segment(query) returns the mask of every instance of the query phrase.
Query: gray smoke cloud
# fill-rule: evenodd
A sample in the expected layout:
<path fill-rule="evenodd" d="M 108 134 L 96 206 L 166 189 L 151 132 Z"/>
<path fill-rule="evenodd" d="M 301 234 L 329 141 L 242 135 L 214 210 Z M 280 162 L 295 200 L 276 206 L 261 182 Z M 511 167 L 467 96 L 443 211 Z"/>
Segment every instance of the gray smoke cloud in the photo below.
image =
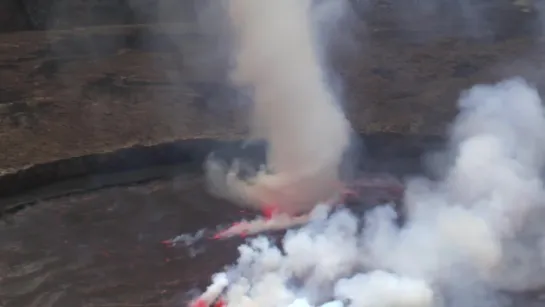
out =
<path fill-rule="evenodd" d="M 283 211 L 293 213 L 308 211 L 318 203 L 332 199 L 336 196 L 340 188 L 340 165 L 351 142 L 351 127 L 344 114 L 335 93 L 328 83 L 328 74 L 324 64 L 327 48 L 322 47 L 328 36 L 323 30 L 343 17 L 346 5 L 344 1 L 281 0 L 275 1 L 229 0 L 226 9 L 231 21 L 231 30 L 234 35 L 234 67 L 230 76 L 232 83 L 238 87 L 247 90 L 253 101 L 253 108 L 250 120 L 250 139 L 263 139 L 268 143 L 267 164 L 262 167 L 249 182 L 238 179 L 237 173 L 240 168 L 244 168 L 245 161 L 239 161 L 233 166 L 226 166 L 211 158 L 207 164 L 207 172 L 211 189 L 214 193 L 243 205 L 257 207 L 273 204 Z M 323 31 L 315 31 L 316 27 Z"/>
<path fill-rule="evenodd" d="M 503 291 L 524 291 L 545 285 L 545 233 L 542 224 L 545 194 L 541 173 L 545 160 L 545 115 L 537 90 L 522 79 L 515 78 L 491 85 L 478 85 L 462 94 L 459 103 L 460 112 L 452 126 L 450 135 L 451 149 L 443 154 L 454 157 L 444 176 L 438 180 L 416 177 L 408 180 L 405 200 L 407 222 L 401 227 L 396 222 L 396 212 L 387 203 L 366 213 L 362 226 L 359 217 L 344 209 L 328 214 L 329 206 L 319 206 L 314 209 L 310 223 L 300 229 L 288 231 L 279 247 L 263 235 L 239 247 L 240 259 L 223 273 L 227 280 L 226 302 L 228 306 L 339 306 L 367 307 L 486 306 L 501 306 L 508 303 L 502 295 Z"/>
<path fill-rule="evenodd" d="M 496 84 L 478 85 L 462 93 L 459 100 L 459 114 L 450 127 L 448 150 L 438 153 L 438 178 L 415 177 L 407 180 L 404 201 L 405 223 L 399 226 L 396 212 L 390 204 L 383 204 L 359 216 L 346 209 L 332 210 L 330 204 L 340 184 L 339 165 L 351 142 L 351 129 L 339 105 L 339 98 L 328 84 L 325 37 L 320 26 L 328 11 L 340 18 L 344 9 L 335 10 L 335 1 L 285 1 L 230 0 L 227 7 L 235 37 L 236 52 L 231 79 L 235 85 L 247 89 L 252 97 L 254 108 L 251 119 L 251 139 L 265 139 L 268 143 L 268 163 L 248 182 L 237 178 L 237 170 L 248 168 L 243 160 L 229 167 L 212 158 L 206 166 L 211 189 L 217 194 L 247 206 L 277 205 L 290 214 L 311 209 L 310 222 L 301 228 L 288 231 L 278 244 L 265 236 L 254 238 L 239 247 L 240 256 L 236 263 L 214 277 L 214 284 L 208 289 L 215 297 L 225 289 L 226 306 L 293 307 L 421 307 L 444 306 L 461 307 L 504 306 L 510 303 L 504 292 L 532 290 L 545 285 L 545 229 L 541 223 L 545 214 L 545 194 L 542 175 L 545 159 L 545 114 L 537 89 L 521 78 L 512 78 Z M 315 5 L 324 5 L 320 11 Z"/>

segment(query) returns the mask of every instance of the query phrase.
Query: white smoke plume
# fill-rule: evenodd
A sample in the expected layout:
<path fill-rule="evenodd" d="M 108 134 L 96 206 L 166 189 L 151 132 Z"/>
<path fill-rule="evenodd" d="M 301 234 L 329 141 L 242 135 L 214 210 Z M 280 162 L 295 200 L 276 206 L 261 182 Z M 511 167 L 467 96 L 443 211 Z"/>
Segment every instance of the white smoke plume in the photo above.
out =
<path fill-rule="evenodd" d="M 505 291 L 520 291 L 545 286 L 545 227 L 542 223 L 545 197 L 541 175 L 545 161 L 545 115 L 537 90 L 521 79 L 516 78 L 493 85 L 478 85 L 463 94 L 459 102 L 460 112 L 451 129 L 451 149 L 443 154 L 453 156 L 452 162 L 442 179 L 413 178 L 408 181 L 405 201 L 407 220 L 401 227 L 396 222 L 396 213 L 391 206 L 380 206 L 366 213 L 362 224 L 357 217 L 344 208 L 329 214 L 329 207 L 316 206 L 308 224 L 297 230 L 289 230 L 278 246 L 263 235 L 239 247 L 240 257 L 236 263 L 225 271 L 228 283 L 224 298 L 228 307 L 258 306 L 262 307 L 295 306 L 350 306 L 354 307 L 501 306 L 508 303 L 501 294 Z"/>
<path fill-rule="evenodd" d="M 293 214 L 310 211 L 317 203 L 328 201 L 336 197 L 341 187 L 340 169 L 343 157 L 350 144 L 351 128 L 334 93 L 327 82 L 328 75 L 323 65 L 325 49 L 320 47 L 327 38 L 314 30 L 342 18 L 342 12 L 346 4 L 344 0 L 323 1 L 309 0 L 229 0 L 227 8 L 237 49 L 231 80 L 237 87 L 250 91 L 253 101 L 253 112 L 251 118 L 251 139 L 264 139 L 267 143 L 267 165 L 262 167 L 249 182 L 241 180 L 237 177 L 238 168 L 245 167 L 245 161 L 238 161 L 231 166 L 227 166 L 212 158 L 207 163 L 207 174 L 212 192 L 222 197 L 228 198 L 239 204 L 252 207 L 273 206 L 286 213 Z"/>
<path fill-rule="evenodd" d="M 237 86 L 250 89 L 254 103 L 251 137 L 268 141 L 268 168 L 259 170 L 251 182 L 242 181 L 236 176 L 237 167 L 246 168 L 244 161 L 230 168 L 213 159 L 208 162 L 207 174 L 214 192 L 248 206 L 277 205 L 289 213 L 312 210 L 307 224 L 299 229 L 288 231 L 279 244 L 262 235 L 241 246 L 238 262 L 221 273 L 221 283 L 209 289 L 215 298 L 222 288 L 222 301 L 229 307 L 335 306 L 370 307 L 463 307 L 501 306 L 508 303 L 503 295 L 504 291 L 522 291 L 545 286 L 545 229 L 543 225 L 545 195 L 541 175 L 545 161 L 545 115 L 537 90 L 523 80 L 516 78 L 493 85 L 479 85 L 463 93 L 459 101 L 460 113 L 451 128 L 449 150 L 441 154 L 451 162 L 435 181 L 424 177 L 408 179 L 404 201 L 405 223 L 399 226 L 396 212 L 387 203 L 367 212 L 362 220 L 345 208 L 330 212 L 331 207 L 318 205 L 334 198 L 340 183 L 339 164 L 350 143 L 350 127 L 327 80 L 321 47 L 324 37 L 314 33 L 317 19 L 323 22 L 325 10 L 314 10 L 312 5 L 335 2 L 303 0 L 229 0 L 228 8 L 238 48 L 232 79 Z M 313 17 L 314 12 L 320 12 L 318 19 Z M 208 297 L 204 305 L 209 304 L 212 296 Z"/>

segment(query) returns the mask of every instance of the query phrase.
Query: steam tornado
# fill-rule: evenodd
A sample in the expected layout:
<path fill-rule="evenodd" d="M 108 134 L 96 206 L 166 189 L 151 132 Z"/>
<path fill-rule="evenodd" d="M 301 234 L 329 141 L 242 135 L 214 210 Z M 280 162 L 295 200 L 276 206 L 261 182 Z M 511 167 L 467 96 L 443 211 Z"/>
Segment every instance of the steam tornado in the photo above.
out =
<path fill-rule="evenodd" d="M 478 85 L 463 94 L 459 100 L 460 113 L 453 124 L 450 137 L 451 149 L 443 153 L 452 158 L 444 177 L 435 181 L 419 177 L 408 179 L 404 203 L 407 214 L 404 226 L 397 223 L 397 214 L 389 205 L 379 206 L 366 212 L 361 224 L 360 217 L 342 208 L 330 214 L 328 207 L 318 206 L 312 211 L 309 225 L 288 231 L 279 244 L 265 236 L 256 237 L 239 247 L 240 256 L 236 263 L 220 275 L 225 279 L 223 293 L 227 306 L 348 307 L 454 307 L 513 306 L 504 291 L 522 291 L 542 288 L 545 284 L 545 228 L 542 221 L 545 215 L 545 192 L 542 175 L 545 164 L 545 113 L 537 90 L 523 80 L 515 78 L 492 85 Z"/>
<path fill-rule="evenodd" d="M 236 175 L 237 165 L 228 167 L 212 159 L 207 164 L 209 182 L 213 191 L 220 196 L 229 198 L 243 205 L 257 207 L 272 204 L 288 214 L 308 211 L 318 203 L 333 200 L 340 186 L 340 163 L 350 143 L 351 128 L 343 113 L 335 96 L 326 82 L 326 72 L 322 65 L 321 51 L 314 28 L 312 0 L 229 0 L 228 11 L 237 48 L 231 79 L 234 84 L 251 92 L 254 104 L 251 120 L 251 138 L 264 140 L 268 143 L 267 165 L 258 171 L 250 182 L 239 180 Z M 245 162 L 239 160 L 238 167 Z"/>
<path fill-rule="evenodd" d="M 423 177 L 407 179 L 404 201 L 406 220 L 402 226 L 397 223 L 397 213 L 386 203 L 366 212 L 363 219 L 344 208 L 331 213 L 329 208 L 315 205 L 335 197 L 340 178 L 339 165 L 350 143 L 351 129 L 338 105 L 336 97 L 326 83 L 326 75 L 313 26 L 311 0 L 230 0 L 229 10 L 238 47 L 232 79 L 235 85 L 252 90 L 254 104 L 251 137 L 266 140 L 269 145 L 267 169 L 260 169 L 252 182 L 240 181 L 236 175 L 237 166 L 230 168 L 212 159 L 207 166 L 211 185 L 218 194 L 249 206 L 274 204 L 291 213 L 313 209 L 307 225 L 289 231 L 278 244 L 265 236 L 258 236 L 239 247 L 240 257 L 235 264 L 216 276 L 212 290 L 219 289 L 227 306 L 348 307 L 455 307 L 510 306 L 504 292 L 536 289 L 545 286 L 545 190 L 543 180 L 545 165 L 545 112 L 538 90 L 519 77 L 492 84 L 475 86 L 463 93 L 459 100 L 459 114 L 451 127 L 449 149 L 442 153 L 450 163 L 442 166 L 444 176 L 435 180 Z"/>

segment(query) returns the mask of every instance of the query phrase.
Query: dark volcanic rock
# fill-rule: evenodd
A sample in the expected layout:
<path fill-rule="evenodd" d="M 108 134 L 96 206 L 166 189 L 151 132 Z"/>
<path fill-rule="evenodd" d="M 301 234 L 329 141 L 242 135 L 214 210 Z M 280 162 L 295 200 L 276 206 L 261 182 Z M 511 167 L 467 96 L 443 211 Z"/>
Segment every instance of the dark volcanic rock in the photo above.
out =
<path fill-rule="evenodd" d="M 208 152 L 215 150 L 225 161 L 242 154 L 252 156 L 261 154 L 257 148 L 246 151 L 238 144 L 180 144 L 175 147 L 154 148 L 158 161 L 148 161 L 153 149 L 137 148 L 120 153 L 73 161 L 59 161 L 58 165 L 41 166 L 42 177 L 49 171 L 60 176 L 85 170 L 98 172 L 116 164 L 119 170 L 161 162 L 180 162 L 172 153 L 187 154 L 186 166 L 170 174 L 167 179 L 145 178 L 148 182 L 109 188 L 100 185 L 97 190 L 90 191 L 88 186 L 76 191 L 57 188 L 57 194 L 35 194 L 35 205 L 5 215 L 0 221 L 0 255 L 0 301 L 3 307 L 30 306 L 58 307 L 71 306 L 184 306 L 187 292 L 197 287 L 204 288 L 208 282 L 210 275 L 235 259 L 240 239 L 213 241 L 208 239 L 218 226 L 225 225 L 249 215 L 242 213 L 233 205 L 210 196 L 206 191 L 200 169 L 191 167 L 191 163 L 200 165 Z M 369 137 L 368 159 L 375 167 L 374 172 L 367 172 L 354 191 L 366 194 L 360 199 L 351 198 L 351 206 L 357 211 L 362 200 L 368 206 L 381 201 L 400 200 L 399 188 L 399 180 L 392 176 L 377 176 L 376 172 L 388 172 L 387 168 L 379 169 L 377 165 L 419 164 L 418 151 L 436 147 L 433 141 L 425 145 L 419 139 L 377 135 Z M 188 243 L 171 246 L 160 243 L 184 233 Z M 21 174 L 21 188 L 33 178 L 29 175 L 41 170 L 29 170 L 27 175 Z M 132 181 L 118 181 L 117 184 L 126 184 Z M 12 185 L 18 182 L 11 177 Z M 120 173 L 108 175 L 115 178 Z M 62 174 L 62 162 L 66 168 Z M 10 178 L 0 178 L 6 182 Z"/>
<path fill-rule="evenodd" d="M 0 32 L 17 31 L 28 30 L 31 26 L 29 22 L 28 17 L 24 8 L 20 0 L 2 0 L 0 3 Z"/>

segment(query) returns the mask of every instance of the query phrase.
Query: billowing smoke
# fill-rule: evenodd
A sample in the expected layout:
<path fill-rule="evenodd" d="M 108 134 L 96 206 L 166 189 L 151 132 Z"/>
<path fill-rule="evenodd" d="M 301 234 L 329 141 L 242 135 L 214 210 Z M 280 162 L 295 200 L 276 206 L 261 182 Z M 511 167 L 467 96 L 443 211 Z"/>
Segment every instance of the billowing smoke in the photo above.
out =
<path fill-rule="evenodd" d="M 315 33 L 316 25 L 326 20 L 327 10 L 315 8 L 321 5 L 334 6 L 335 1 L 287 0 L 266 1 L 250 0 L 230 0 L 228 8 L 237 48 L 232 80 L 238 87 L 248 90 L 254 105 L 251 121 L 251 139 L 263 139 L 268 143 L 267 164 L 249 181 L 240 180 L 237 173 L 248 168 L 245 161 L 237 161 L 234 166 L 227 166 L 212 158 L 206 166 L 213 191 L 246 206 L 276 205 L 289 213 L 312 210 L 305 226 L 289 231 L 279 242 L 262 235 L 239 247 L 240 256 L 235 264 L 213 278 L 213 283 L 201 298 L 207 305 L 221 294 L 228 307 L 326 306 L 331 307 L 420 307 L 443 306 L 462 307 L 501 306 L 508 303 L 503 292 L 533 289 L 545 284 L 545 239 L 543 226 L 545 192 L 541 176 L 545 160 L 545 116 L 537 89 L 517 77 L 494 85 L 479 85 L 463 93 L 459 102 L 460 113 L 451 128 L 448 150 L 439 154 L 444 162 L 437 178 L 417 177 L 407 180 L 404 201 L 404 222 L 401 226 L 393 205 L 382 204 L 360 216 L 346 209 L 328 206 L 335 197 L 341 184 L 340 165 L 350 144 L 351 129 L 328 82 L 323 49 L 324 36 Z"/>
<path fill-rule="evenodd" d="M 434 181 L 423 177 L 408 180 L 404 203 L 406 207 L 406 221 L 401 227 L 396 221 L 396 212 L 387 204 L 368 211 L 362 219 L 344 208 L 329 213 L 329 206 L 317 206 L 313 211 L 310 223 L 300 229 L 288 231 L 279 245 L 262 235 L 239 247 L 240 257 L 236 263 L 221 274 L 227 306 L 239 307 L 252 306 L 351 306 L 355 307 L 498 306 L 507 303 L 501 293 L 536 288 L 545 284 L 545 240 L 542 222 L 545 197 L 541 175 L 545 160 L 545 115 L 537 90 L 521 79 L 516 78 L 493 85 L 479 85 L 462 94 L 459 103 L 460 112 L 451 129 L 450 149 L 442 154 L 452 158 L 444 177 Z"/>
<path fill-rule="evenodd" d="M 239 160 L 229 167 L 211 157 L 207 164 L 207 172 L 212 191 L 243 205 L 256 207 L 265 206 L 274 206 L 287 213 L 298 213 L 308 211 L 318 203 L 336 198 L 341 185 L 341 164 L 351 142 L 351 129 L 334 92 L 330 86 L 327 72 L 324 68 L 326 49 L 321 46 L 327 39 L 323 31 L 314 31 L 315 27 L 323 29 L 341 19 L 346 5 L 345 1 L 282 0 L 268 1 L 244 0 L 230 0 L 227 7 L 236 49 L 231 81 L 239 88 L 248 92 L 253 101 L 253 110 L 250 121 L 251 131 L 250 139 L 266 140 L 267 146 L 267 162 L 250 181 L 240 180 L 237 175 L 239 170 L 248 168 L 247 162 Z"/>

